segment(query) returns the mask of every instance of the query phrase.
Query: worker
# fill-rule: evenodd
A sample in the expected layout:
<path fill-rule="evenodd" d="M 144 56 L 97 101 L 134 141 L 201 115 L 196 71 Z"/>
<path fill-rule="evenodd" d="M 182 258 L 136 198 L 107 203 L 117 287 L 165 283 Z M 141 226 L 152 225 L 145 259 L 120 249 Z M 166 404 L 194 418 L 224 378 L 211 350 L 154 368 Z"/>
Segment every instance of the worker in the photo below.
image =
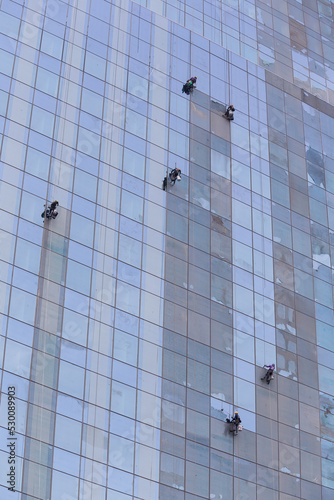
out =
<path fill-rule="evenodd" d="M 187 94 L 188 96 L 193 90 L 193 88 L 197 88 L 195 86 L 197 80 L 197 76 L 193 77 L 191 77 L 191 78 L 187 80 L 187 82 L 183 85 L 182 92 Z"/>
<path fill-rule="evenodd" d="M 41 215 L 41 216 L 44 220 L 45 216 L 47 219 L 51 217 L 49 217 L 50 212 L 48 207 L 46 210 L 45 208 Z M 44 206 L 46 206 L 45 204 Z"/>
<path fill-rule="evenodd" d="M 275 364 L 271 364 L 269 365 L 264 365 L 264 368 L 267 368 L 267 371 L 265 375 L 260 379 L 262 380 L 266 380 L 267 384 L 270 384 L 270 381 L 274 379 L 273 374 L 273 373 L 275 369 Z"/>
<path fill-rule="evenodd" d="M 58 217 L 58 212 L 55 208 L 54 210 L 50 211 L 50 217 L 48 218 L 56 219 L 57 215 Z"/>
<path fill-rule="evenodd" d="M 181 169 L 180 169 L 176 167 L 170 172 L 169 176 L 170 180 L 170 182 L 173 186 L 174 185 L 176 180 L 180 181 L 181 179 Z"/>
<path fill-rule="evenodd" d="M 50 209 L 51 211 L 56 209 L 56 208 L 59 204 L 60 203 L 56 200 L 54 200 L 50 205 Z"/>
<path fill-rule="evenodd" d="M 232 419 L 226 418 L 226 422 L 231 424 L 230 432 L 235 432 L 233 433 L 238 434 L 238 431 L 241 430 L 241 425 L 240 427 L 241 421 L 241 419 L 237 411 L 236 411 Z"/>
<path fill-rule="evenodd" d="M 196 84 L 197 80 L 197 76 L 193 77 L 191 77 L 191 78 L 187 80 L 187 84 L 188 83 L 193 86 Z"/>
<path fill-rule="evenodd" d="M 235 109 L 233 105 L 229 105 L 226 110 L 226 111 L 224 115 L 228 120 L 234 120 L 234 113 Z"/>
<path fill-rule="evenodd" d="M 241 422 L 240 415 L 239 417 L 238 411 L 235 411 L 234 415 L 232 419 L 232 423 L 233 422 L 237 425 L 239 425 Z"/>
<path fill-rule="evenodd" d="M 50 216 L 49 218 L 55 219 L 57 217 L 58 213 L 58 210 L 57 212 L 56 208 L 59 204 L 57 200 L 54 200 L 50 205 L 50 209 L 49 207 L 50 212 Z"/>
<path fill-rule="evenodd" d="M 57 200 L 56 200 L 52 202 L 48 208 L 47 205 L 43 205 L 46 207 L 40 216 L 44 219 L 44 218 L 49 219 L 56 219 L 57 215 L 58 217 L 58 212 L 56 209 L 56 208 L 59 204 Z"/>

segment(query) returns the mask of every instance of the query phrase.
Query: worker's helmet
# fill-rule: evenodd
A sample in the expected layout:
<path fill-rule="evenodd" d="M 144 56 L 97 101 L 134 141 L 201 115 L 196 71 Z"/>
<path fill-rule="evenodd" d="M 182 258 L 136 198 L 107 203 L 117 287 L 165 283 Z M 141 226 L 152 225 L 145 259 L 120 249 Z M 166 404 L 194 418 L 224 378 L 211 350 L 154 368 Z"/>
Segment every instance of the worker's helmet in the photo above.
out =
<path fill-rule="evenodd" d="M 235 411 L 235 414 L 238 414 L 238 411 Z"/>

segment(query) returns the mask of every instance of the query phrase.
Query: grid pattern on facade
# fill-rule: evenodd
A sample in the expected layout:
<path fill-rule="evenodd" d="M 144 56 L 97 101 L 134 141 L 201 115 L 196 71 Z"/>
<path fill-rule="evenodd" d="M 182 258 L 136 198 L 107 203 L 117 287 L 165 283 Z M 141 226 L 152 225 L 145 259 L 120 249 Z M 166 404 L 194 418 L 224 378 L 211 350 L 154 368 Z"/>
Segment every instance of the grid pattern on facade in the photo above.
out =
<path fill-rule="evenodd" d="M 290 17 L 284 42 L 292 52 L 319 38 L 320 28 L 300 28 L 300 11 L 328 27 L 330 3 L 316 2 L 319 13 L 306 3 L 284 2 L 278 7 L 248 2 L 179 2 L 143 2 L 91 0 L 46 0 L 42 2 L 2 0 L 0 11 L 1 240 L 0 293 L 2 327 L 0 339 L 1 392 L 0 498 L 35 499 L 174 500 L 216 499 L 261 500 L 269 496 L 276 500 L 330 500 L 334 492 L 333 295 L 334 165 L 333 108 L 330 104 L 329 73 L 325 93 L 309 92 L 280 68 L 265 65 L 242 50 L 242 22 L 250 24 L 257 11 L 257 41 L 263 36 L 259 18 L 265 11 L 274 21 L 276 39 Z M 16 387 L 16 494 L 7 490 L 7 391 Z M 214 38 L 205 26 L 221 22 L 216 9 L 232 10 L 241 26 L 228 36 L 238 39 L 238 47 Z M 224 420 L 239 409 L 244 430 L 233 439 Z M 182 171 L 182 181 L 162 191 L 162 179 L 176 164 Z M 60 203 L 58 219 L 42 222 L 43 205 L 55 199 Z M 180 94 L 183 82 L 192 74 L 198 75 L 197 90 L 189 97 Z M 261 381 L 267 363 L 276 363 L 275 379 L 268 386 Z M 237 109 L 232 124 L 221 115 L 231 101 Z M 190 19 L 204 13 L 204 32 Z M 324 50 L 327 72 L 332 65 Z"/>
<path fill-rule="evenodd" d="M 212 41 L 270 71 L 290 82 L 333 104 L 334 100 L 333 74 L 334 66 L 333 50 L 334 46 L 333 23 L 333 4 L 331 0 L 285 0 L 281 2 L 253 0 L 136 0 L 137 4 L 144 6 L 161 15 Z"/>

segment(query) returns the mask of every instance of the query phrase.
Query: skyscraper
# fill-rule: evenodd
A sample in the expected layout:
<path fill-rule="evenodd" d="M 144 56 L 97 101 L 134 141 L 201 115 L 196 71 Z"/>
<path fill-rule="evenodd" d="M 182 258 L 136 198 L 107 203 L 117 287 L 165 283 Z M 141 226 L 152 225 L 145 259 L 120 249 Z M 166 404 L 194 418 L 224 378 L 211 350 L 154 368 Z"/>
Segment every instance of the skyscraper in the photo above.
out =
<path fill-rule="evenodd" d="M 1 390 L 0 499 L 45 500 L 296 500 L 331 500 L 334 495 L 334 373 L 333 256 L 334 240 L 334 43 L 333 6 L 331 0 L 248 0 L 0 0 L 1 218 L 0 298 L 2 327 L 0 341 Z M 244 428 L 235 436 L 228 421 L 238 410 Z M 188 97 L 180 91 L 187 79 L 197 75 L 197 86 Z M 45 218 L 45 209 L 55 200 L 59 202 L 57 218 Z M 174 167 L 182 169 L 181 180 L 171 184 L 168 175 Z M 266 384 L 264 365 L 275 364 L 274 379 Z M 233 122 L 224 117 L 227 104 L 236 107 Z"/>

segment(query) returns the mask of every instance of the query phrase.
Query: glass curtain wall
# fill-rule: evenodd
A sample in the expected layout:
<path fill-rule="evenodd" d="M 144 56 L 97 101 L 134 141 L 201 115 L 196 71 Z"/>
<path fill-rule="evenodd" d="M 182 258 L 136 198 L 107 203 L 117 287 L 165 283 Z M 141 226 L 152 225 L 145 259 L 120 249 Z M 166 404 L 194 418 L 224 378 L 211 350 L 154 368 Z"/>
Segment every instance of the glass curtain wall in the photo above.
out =
<path fill-rule="evenodd" d="M 0 5 L 0 131 L 1 135 L 0 222 L 1 385 L 0 494 L 2 499 L 81 500 L 192 500 L 199 499 L 273 500 L 331 500 L 334 489 L 333 295 L 334 167 L 331 2 L 285 1 L 276 6 L 258 1 L 105 0 L 1 0 Z M 15 436 L 15 492 L 8 490 L 10 447 Z M 45 204 L 59 200 L 58 216 L 54 221 L 40 218 Z M 238 409 L 244 430 L 234 437 L 226 420 Z M 181 181 L 162 189 L 162 180 L 176 166 L 182 170 Z M 9 434 L 9 401 L 15 388 L 15 435 Z M 197 87 L 189 97 L 181 93 L 183 82 L 197 74 Z M 263 380 L 265 364 L 276 363 L 274 378 L 268 386 Z M 224 119 L 226 105 L 235 104 L 235 120 Z"/>

